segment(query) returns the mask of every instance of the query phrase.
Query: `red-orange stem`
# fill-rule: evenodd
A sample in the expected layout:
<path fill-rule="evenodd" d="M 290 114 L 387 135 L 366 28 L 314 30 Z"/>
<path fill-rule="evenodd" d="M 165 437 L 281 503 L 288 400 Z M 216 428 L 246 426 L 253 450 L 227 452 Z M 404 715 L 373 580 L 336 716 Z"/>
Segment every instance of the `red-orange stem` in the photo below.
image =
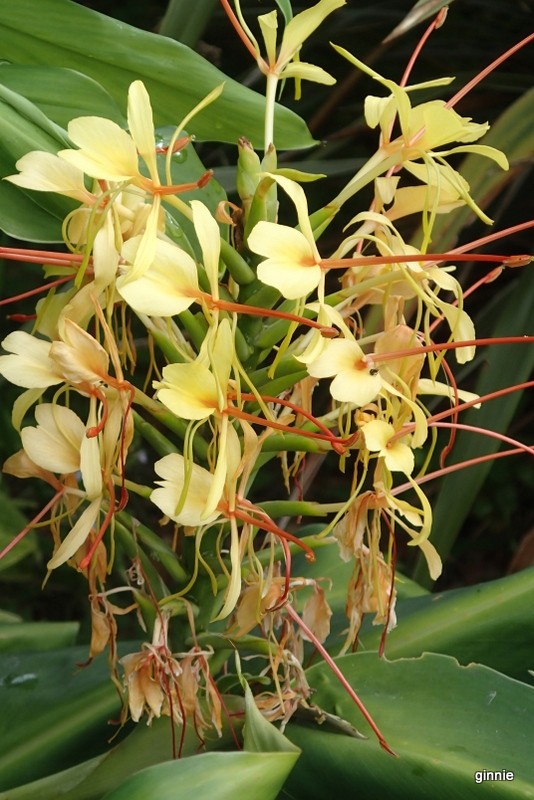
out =
<path fill-rule="evenodd" d="M 388 744 L 367 709 L 328 652 L 323 646 L 297 613 L 289 603 L 285 608 L 286 612 L 296 623 L 314 645 L 320 654 L 357 706 L 375 734 L 382 748 L 391 755 L 398 756 Z"/>

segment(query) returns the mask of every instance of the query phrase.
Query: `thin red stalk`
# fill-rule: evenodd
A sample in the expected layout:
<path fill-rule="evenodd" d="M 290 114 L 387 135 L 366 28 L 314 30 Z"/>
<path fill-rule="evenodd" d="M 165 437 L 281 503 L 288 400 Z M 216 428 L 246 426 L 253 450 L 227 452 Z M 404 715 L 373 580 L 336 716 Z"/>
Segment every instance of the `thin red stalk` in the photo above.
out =
<path fill-rule="evenodd" d="M 458 389 L 455 377 L 451 369 L 444 358 L 441 365 L 442 366 L 453 389 L 454 395 L 454 403 L 453 410 L 457 407 L 459 403 Z M 452 450 L 453 448 L 456 436 L 456 430 L 454 426 L 451 430 L 451 434 L 448 443 L 443 449 L 440 455 L 440 466 L 444 466 L 446 459 Z M 452 416 L 455 423 L 457 421 L 459 412 L 455 410 Z"/>
<path fill-rule="evenodd" d="M 366 360 L 375 363 L 397 359 L 420 354 L 427 352 L 435 352 L 443 350 L 450 350 L 465 347 L 503 344 L 524 343 L 530 343 L 534 342 L 534 336 L 528 336 L 495 337 L 491 337 L 453 342 L 447 342 L 430 345 L 423 345 L 417 348 L 411 348 L 388 353 L 370 354 L 365 356 Z"/>
<path fill-rule="evenodd" d="M 50 264 L 61 266 L 69 266 L 72 262 L 77 263 L 82 263 L 86 257 L 82 254 L 64 253 L 60 253 L 52 251 L 34 250 L 0 247 L 0 258 L 31 263 Z"/>
<path fill-rule="evenodd" d="M 525 452 L 534 457 L 534 447 L 529 446 L 503 434 L 487 429 L 461 423 L 433 422 L 430 427 L 445 428 L 451 429 L 452 428 L 481 434 L 515 446 L 519 450 Z"/>
<path fill-rule="evenodd" d="M 325 335 L 338 335 L 337 329 L 331 326 L 327 326 L 310 319 L 296 315 L 291 313 L 278 310 L 254 306 L 240 304 L 222 300 L 213 300 L 212 296 L 202 292 L 202 297 L 212 306 L 235 313 L 257 316 L 268 316 L 283 319 L 318 329 Z"/>
<path fill-rule="evenodd" d="M 235 406 L 230 406 L 225 408 L 223 413 L 242 419 L 244 419 L 252 423 L 289 433 L 302 435 L 311 438 L 330 442 L 334 450 L 338 453 L 341 446 L 334 436 L 330 432 L 328 435 L 302 429 L 296 429 L 282 423 L 277 422 L 261 418 L 243 411 Z"/>
<path fill-rule="evenodd" d="M 300 539 L 292 534 L 278 527 L 271 519 L 263 517 L 261 521 L 239 509 L 235 509 L 231 514 L 242 521 L 247 523 L 255 527 L 263 529 L 277 536 L 282 540 L 291 541 L 305 551 L 306 557 L 309 561 L 315 561 L 315 555 L 312 549 Z"/>
<path fill-rule="evenodd" d="M 463 411 L 478 404 L 504 396 L 515 391 L 519 391 L 534 387 L 534 380 L 510 386 L 508 386 L 485 395 L 482 395 L 477 398 L 460 404 L 453 408 L 446 409 L 428 418 L 427 423 L 430 424 L 455 414 L 456 412 Z M 415 428 L 415 425 L 409 427 Z"/>
<path fill-rule="evenodd" d="M 488 461 L 519 454 L 524 452 L 523 448 L 514 448 L 514 449 L 487 454 L 486 455 L 472 458 L 447 467 L 441 468 L 425 475 L 414 479 L 415 483 L 420 485 L 444 476 L 451 473 L 484 463 Z M 391 494 L 395 496 L 413 488 L 411 483 L 406 482 L 392 489 Z"/>
<path fill-rule="evenodd" d="M 409 60 L 399 84 L 401 87 L 405 87 L 408 81 L 411 72 L 424 46 L 434 31 L 440 27 L 443 23 L 447 13 L 447 7 L 443 7 L 438 13 L 421 37 L 412 54 Z"/>
<path fill-rule="evenodd" d="M 221 3 L 231 23 L 239 37 L 256 62 L 259 57 L 252 43 L 246 34 L 233 10 L 230 6 L 228 0 L 221 0 Z M 268 66 L 265 64 L 266 70 Z"/>
<path fill-rule="evenodd" d="M 219 691 L 216 683 L 211 674 L 208 674 L 208 679 L 219 699 L 224 714 L 227 720 L 228 725 L 235 745 L 237 750 L 241 750 L 242 748 L 241 744 L 238 739 L 237 734 L 232 723 L 231 715 L 224 701 L 223 695 Z"/>
<path fill-rule="evenodd" d="M 70 276 L 66 276 L 52 282 L 12 297 L 7 298 L 0 301 L 0 306 L 6 305 L 12 303 L 46 292 L 51 289 L 64 284 L 73 278 Z"/>
<path fill-rule="evenodd" d="M 480 72 L 450 99 L 446 104 L 445 108 L 451 108 L 488 75 L 502 63 L 512 56 L 516 52 L 534 39 L 534 33 L 532 33 L 510 48 Z"/>
<path fill-rule="evenodd" d="M 37 522 L 39 522 L 44 515 L 50 510 L 64 492 L 64 488 L 60 489 L 54 496 L 32 520 L 28 524 L 21 532 L 14 537 L 8 545 L 7 544 L 0 553 L 0 560 L 6 555 L 24 538 L 26 534 L 30 532 Z"/>
<path fill-rule="evenodd" d="M 332 438 L 332 433 L 325 425 L 315 418 L 312 414 L 291 401 L 276 397 L 262 394 L 261 396 L 264 401 L 282 405 L 289 408 L 298 414 L 302 415 L 312 423 L 317 426 L 319 430 L 322 430 L 325 435 Z M 240 396 L 243 400 L 250 401 L 254 401 L 257 399 L 253 393 L 241 393 Z M 237 397 L 237 393 L 228 393 L 234 399 Z"/>
<path fill-rule="evenodd" d="M 468 252 L 470 248 L 482 246 L 502 238 L 508 237 L 517 233 L 528 229 L 534 226 L 534 220 L 529 220 L 510 227 L 497 232 L 492 233 L 461 246 L 452 249 L 450 252 L 454 254 L 457 253 Z"/>
<path fill-rule="evenodd" d="M 332 671 L 357 706 L 375 734 L 382 748 L 393 756 L 398 756 L 387 743 L 384 737 L 365 706 L 332 658 L 328 652 L 323 646 L 297 613 L 289 603 L 285 608 L 286 612 L 302 630 L 314 645 L 328 666 Z"/>
<path fill-rule="evenodd" d="M 323 269 L 360 267 L 387 264 L 418 262 L 422 261 L 436 264 L 441 262 L 453 260 L 458 261 L 473 261 L 502 263 L 506 266 L 508 261 L 513 266 L 521 266 L 529 264 L 532 260 L 532 256 L 525 254 L 511 255 L 483 254 L 476 253 L 462 254 L 459 250 L 445 253 L 425 253 L 409 255 L 405 254 L 382 256 L 362 256 L 358 258 L 322 259 L 320 265 Z"/>

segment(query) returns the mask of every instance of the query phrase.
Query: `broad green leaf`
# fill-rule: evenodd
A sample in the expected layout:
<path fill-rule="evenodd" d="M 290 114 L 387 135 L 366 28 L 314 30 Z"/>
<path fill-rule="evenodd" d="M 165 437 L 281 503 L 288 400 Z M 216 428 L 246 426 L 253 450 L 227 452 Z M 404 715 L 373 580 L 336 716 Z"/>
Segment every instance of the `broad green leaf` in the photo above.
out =
<path fill-rule="evenodd" d="M 218 4 L 218 0 L 198 0 L 193 4 L 188 0 L 170 0 L 158 29 L 160 34 L 174 39 L 192 48 L 196 46 L 211 18 L 213 11 Z"/>
<path fill-rule="evenodd" d="M 163 764 L 143 770 L 129 778 L 119 789 L 105 796 L 105 800 L 176 800 L 178 791 L 180 797 L 193 797 L 198 800 L 233 800 L 237 797 L 250 798 L 257 800 L 275 800 L 298 756 L 294 752 L 254 753 L 243 751 L 230 753 L 206 753 Z"/>
<path fill-rule="evenodd" d="M 32 150 L 41 150 L 56 152 L 69 144 L 65 131 L 55 124 L 34 104 L 18 93 L 0 84 L 0 178 L 16 173 L 16 161 L 23 155 Z M 0 228 L 11 236 L 31 241 L 51 242 L 61 240 L 61 222 L 75 205 L 71 200 L 52 193 L 44 192 L 28 192 L 0 179 Z"/>
<path fill-rule="evenodd" d="M 126 127 L 126 121 L 117 104 L 103 87 L 94 80 L 72 69 L 44 66 L 23 66 L 5 63 L 0 65 L 0 84 L 25 97 L 33 103 L 51 120 L 66 129 L 68 122 L 74 117 L 88 115 L 102 116 L 111 119 L 121 126 Z"/>
<path fill-rule="evenodd" d="M 534 568 L 501 579 L 459 589 L 402 600 L 397 605 L 398 627 L 389 633 L 386 642 L 386 655 L 390 659 L 421 655 L 425 650 L 454 656 L 461 663 L 479 662 L 525 682 L 532 682 L 527 670 L 534 668 L 532 644 L 534 637 Z M 382 629 L 366 625 L 360 637 L 362 649 L 378 649 Z"/>
<path fill-rule="evenodd" d="M 337 797 L 393 797 L 397 800 L 427 800 L 431 798 L 534 798 L 534 762 L 532 758 L 532 717 L 534 713 L 534 689 L 480 665 L 461 667 L 453 658 L 428 653 L 420 658 L 388 662 L 371 652 L 340 657 L 337 663 L 364 703 L 399 758 L 394 758 L 382 750 L 351 700 L 324 663 L 307 670 L 308 683 L 315 689 L 314 702 L 326 711 L 335 713 L 366 733 L 370 738 L 363 740 L 289 723 L 285 732 L 303 751 L 280 796 L 294 800 L 321 800 L 332 795 L 333 786 Z M 513 781 L 475 782 L 475 773 L 483 770 L 503 770 L 515 773 Z"/>
<path fill-rule="evenodd" d="M 144 81 L 151 96 L 157 126 L 179 123 L 190 110 L 214 88 L 224 82 L 225 86 L 222 96 L 211 106 L 198 115 L 189 125 L 190 131 L 202 140 L 234 142 L 243 135 L 258 147 L 263 141 L 264 100 L 260 95 L 230 79 L 198 54 L 178 42 L 155 34 L 142 31 L 65 0 L 21 0 L 16 4 L 1 4 L 0 9 L 0 38 L 2 42 L 2 58 L 16 64 L 42 65 L 75 69 L 94 79 L 106 89 L 122 110 L 129 84 L 138 77 Z M 297 115 L 285 108 L 277 107 L 275 118 L 276 145 L 280 149 L 309 147 L 314 143 L 305 124 Z"/>
<path fill-rule="evenodd" d="M 59 796 L 63 800 L 101 800 L 102 796 L 117 789 L 136 771 L 173 759 L 173 734 L 169 718 L 154 719 L 149 727 L 142 722 L 134 727 L 132 731 L 126 738 L 107 753 L 37 781 L 17 787 L 5 796 L 0 793 L 0 800 L 56 800 Z M 232 745 L 233 736 L 228 726 L 224 724 L 222 736 L 218 737 L 215 732 L 207 732 L 204 737 L 206 749 L 211 750 L 227 748 Z M 182 757 L 198 754 L 200 741 L 192 726 L 187 726 L 182 747 Z M 242 709 L 242 700 L 238 698 L 226 698 L 227 707 L 234 712 Z M 175 725 L 174 738 L 175 743 L 180 742 L 181 729 Z M 240 730 L 239 717 L 234 717 L 232 723 L 236 733 Z"/>
<path fill-rule="evenodd" d="M 14 624 L 0 620 L 0 653 L 18 653 L 30 651 L 37 651 L 42 652 L 70 646 L 74 644 L 79 630 L 79 623 L 75 622 L 18 622 Z"/>
<path fill-rule="evenodd" d="M 51 773 L 106 750 L 108 741 L 117 730 L 108 725 L 110 719 L 117 719 L 120 708 L 117 692 L 110 679 L 108 662 L 102 657 L 84 669 L 78 665 L 87 659 L 87 647 L 78 647 L 44 652 L 5 654 L 0 657 L 0 739 L 2 746 L 0 757 L 0 789 L 6 789 Z"/>

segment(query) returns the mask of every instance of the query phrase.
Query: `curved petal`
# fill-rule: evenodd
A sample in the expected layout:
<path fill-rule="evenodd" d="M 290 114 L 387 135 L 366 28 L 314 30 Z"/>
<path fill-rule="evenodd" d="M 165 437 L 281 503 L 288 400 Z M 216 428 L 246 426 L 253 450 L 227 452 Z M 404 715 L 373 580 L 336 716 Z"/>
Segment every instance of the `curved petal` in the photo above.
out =
<path fill-rule="evenodd" d="M 213 475 L 203 468 L 193 463 L 188 478 L 187 496 L 180 511 L 176 513 L 181 496 L 185 481 L 185 462 L 183 456 L 176 454 L 169 454 L 155 463 L 154 468 L 158 476 L 164 480 L 156 482 L 161 486 L 152 492 L 150 499 L 165 515 L 179 524 L 187 526 L 196 526 L 214 521 L 220 515 L 216 511 L 207 518 L 203 519 L 207 499 L 213 480 Z"/>
<path fill-rule="evenodd" d="M 75 118 L 68 125 L 68 137 L 81 149 L 77 150 L 62 150 L 58 154 L 62 159 L 75 166 L 86 174 L 97 179 L 116 181 L 128 180 L 139 175 L 137 150 L 134 142 L 129 134 L 112 121 L 101 117 L 92 116 Z"/>
<path fill-rule="evenodd" d="M 51 472 L 62 474 L 73 473 L 80 469 L 80 447 L 85 434 L 85 427 L 81 419 L 71 410 L 65 407 L 47 403 L 36 406 L 35 415 L 39 426 L 22 428 L 21 437 L 24 450 L 28 457 L 38 466 Z"/>
<path fill-rule="evenodd" d="M 96 522 L 99 512 L 102 498 L 98 497 L 92 501 L 88 507 L 83 512 L 76 523 L 47 564 L 48 571 L 60 566 L 74 556 L 78 549 L 83 545 Z"/>
<path fill-rule="evenodd" d="M 46 151 L 31 151 L 18 160 L 16 164 L 19 174 L 6 177 L 5 179 L 19 186 L 37 191 L 47 191 L 56 192 L 83 202 L 91 202 L 94 198 L 84 185 L 83 172 L 78 168 L 58 156 Z"/>
<path fill-rule="evenodd" d="M 174 364 L 166 366 L 163 370 L 163 382 L 154 382 L 158 398 L 166 407 L 179 417 L 191 420 L 198 420 L 206 418 L 212 414 L 218 409 L 217 389 L 215 378 L 206 366 L 196 363 L 188 364 Z"/>
<path fill-rule="evenodd" d="M 148 167 L 151 179 L 154 183 L 159 184 L 156 156 L 156 148 L 152 110 L 148 93 L 142 81 L 136 80 L 129 86 L 128 101 L 128 124 L 130 132 L 138 153 L 143 159 Z"/>
<path fill-rule="evenodd" d="M 2 343 L 2 347 L 12 354 L 0 357 L 0 374 L 13 384 L 27 389 L 45 388 L 62 382 L 63 377 L 55 362 L 50 357 L 51 343 L 33 336 L 23 331 L 15 331 L 7 336 Z"/>
<path fill-rule="evenodd" d="M 141 277 L 131 280 L 128 271 L 116 281 L 117 291 L 129 306 L 139 313 L 162 317 L 174 316 L 189 308 L 199 294 L 196 264 L 187 252 L 167 242 L 157 240 L 154 260 Z M 125 260 L 134 262 L 140 237 L 135 237 L 125 243 L 122 253 Z"/>

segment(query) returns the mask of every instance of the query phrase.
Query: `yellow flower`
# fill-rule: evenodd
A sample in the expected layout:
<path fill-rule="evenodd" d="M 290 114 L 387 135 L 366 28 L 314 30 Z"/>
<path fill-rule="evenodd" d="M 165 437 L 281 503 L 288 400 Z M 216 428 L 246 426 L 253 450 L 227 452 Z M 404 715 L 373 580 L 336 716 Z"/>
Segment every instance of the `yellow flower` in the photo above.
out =
<path fill-rule="evenodd" d="M 196 264 L 189 254 L 172 243 L 161 240 L 156 240 L 154 258 L 143 274 L 132 280 L 129 266 L 122 266 L 123 274 L 117 279 L 116 286 L 118 292 L 125 302 L 136 312 L 150 316 L 168 317 L 180 314 L 199 298 L 199 290 Z M 125 243 L 122 250 L 122 255 L 127 264 L 135 265 L 137 253 L 142 237 L 136 236 Z"/>
<path fill-rule="evenodd" d="M 194 527 L 209 524 L 220 516 L 220 511 L 214 510 L 210 515 L 205 516 L 208 498 L 212 489 L 214 481 L 214 475 L 207 470 L 194 463 L 186 464 L 184 457 L 179 454 L 170 454 L 157 461 L 154 465 L 155 472 L 162 480 L 156 482 L 159 488 L 155 489 L 150 496 L 151 501 L 170 519 L 181 525 Z M 221 491 L 216 503 L 222 498 L 222 487 Z"/>
<path fill-rule="evenodd" d="M 346 0 L 321 0 L 313 6 L 295 15 L 287 24 L 284 30 L 278 54 L 276 52 L 277 15 L 275 11 L 259 16 L 258 19 L 266 47 L 268 66 L 258 54 L 258 65 L 261 71 L 266 74 L 270 73 L 282 78 L 293 78 L 302 79 L 329 85 L 336 81 L 330 75 L 320 68 L 311 64 L 300 62 L 296 58 L 303 44 L 331 12 L 345 5 Z"/>
<path fill-rule="evenodd" d="M 492 147 L 472 144 L 487 132 L 489 127 L 487 123 L 480 124 L 461 116 L 443 100 L 435 100 L 412 106 L 410 92 L 416 89 L 424 89 L 448 84 L 452 80 L 448 78 L 428 82 L 405 88 L 383 77 L 343 48 L 335 46 L 336 50 L 350 62 L 388 89 L 391 95 L 385 97 L 367 97 L 365 103 L 365 119 L 371 128 L 379 127 L 381 132 L 381 147 L 369 161 L 351 180 L 336 199 L 336 205 L 341 205 L 363 186 L 392 167 L 401 165 L 424 183 L 430 183 L 439 193 L 444 183 L 446 193 L 455 194 L 477 214 L 486 224 L 491 222 L 470 196 L 468 183 L 444 160 L 449 156 L 464 153 L 474 153 L 493 160 L 503 169 L 508 169 L 508 161 L 502 152 Z M 392 131 L 397 117 L 402 133 L 392 139 Z M 461 145 L 448 149 L 438 149 L 458 141 Z"/>
<path fill-rule="evenodd" d="M 191 420 L 201 420 L 217 412 L 222 413 L 227 406 L 227 395 L 228 385 L 234 353 L 234 343 L 229 321 L 225 318 L 218 326 L 214 336 L 208 333 L 200 353 L 196 361 L 188 364 L 172 364 L 165 366 L 162 372 L 163 381 L 153 381 L 153 385 L 157 390 L 157 398 L 178 417 Z M 208 367 L 211 362 L 212 368 Z"/>
<path fill-rule="evenodd" d="M 365 355 L 357 342 L 351 339 L 338 339 L 328 341 L 324 346 L 319 356 L 307 365 L 308 372 L 312 377 L 321 378 L 335 376 L 330 387 L 331 396 L 340 402 L 349 402 L 359 406 L 364 406 L 376 398 L 382 386 L 382 380 L 378 371 L 368 365 Z"/>
<path fill-rule="evenodd" d="M 396 433 L 395 428 L 390 424 L 382 420 L 376 419 L 362 425 L 361 429 L 367 449 L 371 452 L 377 452 L 379 457 L 383 458 L 386 466 L 391 472 L 400 471 L 409 476 L 413 471 L 415 462 L 413 452 L 409 446 L 397 439 L 391 442 Z"/>
<path fill-rule="evenodd" d="M 323 278 L 320 255 L 317 249 L 309 219 L 306 196 L 301 186 L 287 178 L 274 174 L 270 175 L 289 195 L 296 207 L 300 231 L 284 225 L 263 221 L 258 222 L 248 236 L 247 244 L 252 251 L 267 258 L 259 264 L 257 273 L 260 280 L 267 285 L 277 288 L 286 299 L 296 299 L 307 295 L 319 286 Z"/>

